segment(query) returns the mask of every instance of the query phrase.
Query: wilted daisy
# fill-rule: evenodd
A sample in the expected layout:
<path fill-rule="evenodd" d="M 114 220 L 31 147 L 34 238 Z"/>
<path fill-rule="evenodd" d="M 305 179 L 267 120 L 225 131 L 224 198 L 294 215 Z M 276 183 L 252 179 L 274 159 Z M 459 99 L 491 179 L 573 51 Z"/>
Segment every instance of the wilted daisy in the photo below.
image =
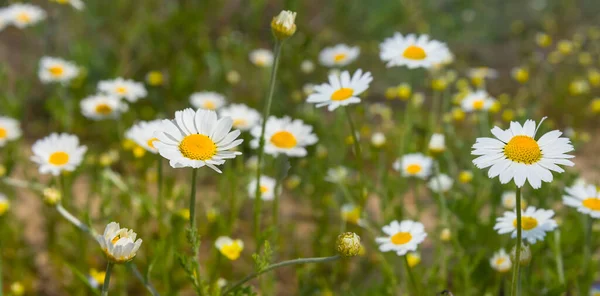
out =
<path fill-rule="evenodd" d="M 497 101 L 492 97 L 484 90 L 476 90 L 478 91 L 471 92 L 461 101 L 461 105 L 462 109 L 466 112 L 481 111 L 488 111 L 494 104 Z"/>
<path fill-rule="evenodd" d="M 432 166 L 433 162 L 431 158 L 424 155 L 420 153 L 414 153 L 405 155 L 398 159 L 393 163 L 393 167 L 396 171 L 401 172 L 402 176 L 407 177 L 417 177 L 421 179 L 426 179 L 431 173 Z"/>
<path fill-rule="evenodd" d="M 10 201 L 4 194 L 0 193 L 0 217 L 2 216 L 9 210 L 10 206 Z"/>
<path fill-rule="evenodd" d="M 112 119 L 119 117 L 122 113 L 127 111 L 128 107 L 126 103 L 122 102 L 120 98 L 111 95 L 99 94 L 84 98 L 80 103 L 81 113 L 86 117 L 93 120 Z"/>
<path fill-rule="evenodd" d="M 85 5 L 83 1 L 81 0 L 52 0 L 50 1 L 55 2 L 61 4 L 68 4 L 72 6 L 72 7 L 76 9 L 81 10 L 85 8 Z"/>
<path fill-rule="evenodd" d="M 260 187 L 259 189 L 261 193 L 260 195 L 262 200 L 273 200 L 275 196 L 276 179 L 266 176 L 260 176 Z M 256 183 L 257 185 L 256 179 L 253 178 L 249 184 L 247 190 L 249 196 L 253 199 L 255 198 L 256 188 Z"/>
<path fill-rule="evenodd" d="M 261 116 L 259 112 L 243 104 L 232 104 L 219 110 L 219 115 L 222 117 L 231 117 L 233 121 L 233 128 L 245 131 L 249 130 L 259 124 L 261 120 Z"/>
<path fill-rule="evenodd" d="M 24 28 L 35 24 L 45 19 L 46 17 L 46 12 L 41 8 L 37 6 L 31 4 L 23 3 L 16 3 L 11 5 L 7 9 L 7 16 L 11 23 L 15 26 L 19 28 Z"/>
<path fill-rule="evenodd" d="M 447 175 L 445 174 L 439 174 L 441 175 L 432 177 L 428 183 L 428 187 L 434 192 L 445 192 L 449 191 L 452 187 L 454 180 Z"/>
<path fill-rule="evenodd" d="M 503 248 L 501 250 L 495 253 L 494 254 L 490 260 L 490 264 L 493 269 L 497 271 L 502 273 L 510 271 L 512 267 L 512 263 L 510 257 Z"/>
<path fill-rule="evenodd" d="M 380 251 L 384 252 L 393 251 L 397 253 L 397 255 L 402 256 L 411 251 L 415 251 L 420 243 L 423 242 L 427 235 L 424 230 L 424 227 L 422 223 L 409 220 L 405 220 L 401 222 L 393 221 L 388 225 L 384 226 L 381 230 L 388 236 L 382 237 L 377 237 L 376 241 L 379 245 Z"/>
<path fill-rule="evenodd" d="M 100 81 L 98 85 L 98 90 L 103 93 L 126 99 L 128 101 L 133 103 L 147 96 L 147 92 L 143 84 L 129 79 L 124 79 L 120 77 L 115 79 L 111 80 Z"/>
<path fill-rule="evenodd" d="M 250 61 L 255 65 L 261 67 L 271 67 L 274 59 L 273 52 L 267 49 L 257 49 L 250 52 L 249 57 Z"/>
<path fill-rule="evenodd" d="M 155 132 L 161 129 L 162 120 L 154 120 L 149 122 L 145 121 L 138 122 L 125 132 L 126 139 L 127 138 L 134 141 L 138 145 L 143 148 L 147 151 L 155 154 L 159 152 L 154 145 L 154 142 L 158 140 L 154 135 Z"/>
<path fill-rule="evenodd" d="M 354 61 L 358 57 L 360 53 L 360 49 L 358 46 L 354 47 L 351 47 L 345 44 L 339 44 L 332 47 L 325 48 L 320 52 L 319 57 L 319 62 L 323 65 L 329 67 L 342 67 L 347 65 Z"/>
<path fill-rule="evenodd" d="M 555 215 L 553 210 L 536 209 L 535 207 L 529 206 L 526 210 L 522 212 L 521 222 L 522 234 L 522 239 L 527 241 L 532 244 L 543 240 L 547 232 L 553 231 L 557 226 L 557 222 L 551 218 Z M 513 211 L 511 212 L 505 212 L 503 217 L 497 218 L 494 228 L 500 234 L 512 233 L 512 238 L 516 238 L 517 234 L 517 214 Z"/>
<path fill-rule="evenodd" d="M 287 116 L 280 118 L 270 116 L 266 123 L 264 152 L 270 155 L 276 156 L 280 154 L 285 154 L 291 157 L 302 157 L 307 155 L 306 146 L 315 144 L 318 140 L 317 136 L 313 132 L 313 127 L 305 124 L 301 119 L 292 119 Z M 254 138 L 251 142 L 252 148 L 258 148 L 259 144 L 259 139 L 261 135 L 261 126 L 256 126 L 251 130 L 251 134 Z"/>
<path fill-rule="evenodd" d="M 329 168 L 326 175 L 324 179 L 329 182 L 334 183 L 341 183 L 345 182 L 348 177 L 350 173 L 348 169 L 347 168 L 342 166 L 340 166 L 333 168 Z"/>
<path fill-rule="evenodd" d="M 84 155 L 87 150 L 87 146 L 80 146 L 78 137 L 77 136 L 64 133 L 58 134 L 53 132 L 52 134 L 35 142 L 32 147 L 33 155 L 30 159 L 39 165 L 39 172 L 43 174 L 50 173 L 56 176 L 60 174 L 63 171 L 73 171 L 81 164 Z"/>
<path fill-rule="evenodd" d="M 312 103 L 316 103 L 316 107 L 328 106 L 328 110 L 332 111 L 341 106 L 345 106 L 351 104 L 359 103 L 361 100 L 358 96 L 366 90 L 373 79 L 370 72 L 363 73 L 361 69 L 358 69 L 351 77 L 348 71 L 342 72 L 339 76 L 335 75 L 329 75 L 329 83 L 325 83 L 314 87 L 314 92 L 307 98 L 307 102 Z"/>
<path fill-rule="evenodd" d="M 418 36 L 413 34 L 409 34 L 404 36 L 396 31 L 393 37 L 387 38 L 384 42 L 380 44 L 380 59 L 385 62 L 387 67 L 400 66 L 405 66 L 411 69 L 418 68 L 430 68 L 436 64 L 440 64 L 447 60 L 450 53 L 445 43 L 434 40 L 430 40 L 428 35 L 422 35 Z"/>
<path fill-rule="evenodd" d="M 235 139 L 242 133 L 238 130 L 231 131 L 233 120 L 228 117 L 224 117 L 218 120 L 216 112 L 202 109 L 195 111 L 190 108 L 175 112 L 175 120 L 164 120 L 161 122 L 160 129 L 153 134 L 158 140 L 153 142 L 155 147 L 163 157 L 170 161 L 170 165 L 174 168 L 190 167 L 197 168 L 207 166 L 220 173 L 222 172 L 216 166 L 224 164 L 226 159 L 231 159 L 238 155 L 242 152 L 232 151 L 227 151 L 243 143 L 242 139 Z"/>
<path fill-rule="evenodd" d="M 536 141 L 534 137 L 539 128 L 533 120 L 527 120 L 523 126 L 516 122 L 511 122 L 509 129 L 503 130 L 495 126 L 491 131 L 496 138 L 478 138 L 473 146 L 472 154 L 480 156 L 472 161 L 477 167 L 482 169 L 490 167 L 488 175 L 491 179 L 499 176 L 501 184 L 505 184 L 513 179 L 518 187 L 522 187 L 527 179 L 534 189 L 541 188 L 541 181 L 550 182 L 553 178 L 551 171 L 563 173 L 565 171 L 557 165 L 574 166 L 573 162 L 567 159 L 575 156 L 564 154 L 574 150 L 568 138 L 560 137 L 562 133 L 557 130 L 546 133 Z"/>
<path fill-rule="evenodd" d="M 136 240 L 137 234 L 132 230 L 125 228 L 120 228 L 119 223 L 111 222 L 106 227 L 102 235 L 97 235 L 96 239 L 109 260 L 115 263 L 124 263 L 132 260 L 135 256 L 142 243 L 141 239 Z"/>
<path fill-rule="evenodd" d="M 5 146 L 8 141 L 12 141 L 17 139 L 21 137 L 22 133 L 20 126 L 20 122 L 10 117 L 0 116 L 0 147 Z"/>
<path fill-rule="evenodd" d="M 243 241 L 239 239 L 234 240 L 229 237 L 221 236 L 215 242 L 215 246 L 220 252 L 222 254 L 230 260 L 234 260 L 238 259 L 243 249 L 244 245 Z"/>
<path fill-rule="evenodd" d="M 563 200 L 564 204 L 571 207 L 576 208 L 578 212 L 589 215 L 593 218 L 600 218 L 600 191 L 596 186 L 592 185 L 576 185 L 566 188 L 565 190 L 567 194 L 563 196 Z"/>
<path fill-rule="evenodd" d="M 201 92 L 197 92 L 192 94 L 189 99 L 190 103 L 194 108 L 199 109 L 213 110 L 217 110 L 224 106 L 226 102 L 225 97 L 221 94 L 214 92 L 205 91 Z"/>
<path fill-rule="evenodd" d="M 38 75 L 42 83 L 52 83 L 54 82 L 67 83 L 77 76 L 79 73 L 79 68 L 73 63 L 59 58 L 49 57 L 42 57 L 40 60 Z"/>

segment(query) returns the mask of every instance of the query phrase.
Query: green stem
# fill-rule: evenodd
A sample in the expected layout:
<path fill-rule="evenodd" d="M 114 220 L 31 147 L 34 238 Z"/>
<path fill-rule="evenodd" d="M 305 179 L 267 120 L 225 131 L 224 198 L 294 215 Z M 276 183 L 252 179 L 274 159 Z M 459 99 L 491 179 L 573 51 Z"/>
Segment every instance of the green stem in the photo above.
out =
<path fill-rule="evenodd" d="M 434 168 L 436 177 L 436 181 L 438 188 L 438 193 L 440 201 L 440 206 L 441 218 L 442 222 L 444 225 L 444 227 L 448 227 L 448 216 L 447 203 L 444 192 L 443 191 L 441 187 L 441 185 L 439 163 L 440 162 L 436 161 L 434 163 Z"/>
<path fill-rule="evenodd" d="M 413 286 L 414 291 L 414 295 L 421 295 L 419 290 L 420 290 L 418 285 L 411 268 L 409 265 L 408 260 L 406 255 L 403 255 L 404 259 L 406 270 L 409 276 L 411 283 Z"/>
<path fill-rule="evenodd" d="M 582 290 L 582 294 L 580 295 L 585 295 L 589 294 L 588 290 L 589 290 L 588 280 L 589 268 L 589 262 L 592 260 L 591 255 L 591 249 L 592 245 L 591 240 L 592 224 L 592 220 L 590 216 L 586 215 L 584 218 L 584 231 L 585 243 L 583 247 L 584 248 L 583 253 L 583 265 L 582 271 L 585 276 L 581 276 L 584 281 L 582 285 L 581 284 Z"/>
<path fill-rule="evenodd" d="M 234 284 L 229 288 L 224 291 L 221 295 L 226 295 L 233 292 L 241 286 L 247 282 L 263 274 L 275 269 L 286 266 L 299 264 L 312 263 L 321 263 L 333 261 L 340 259 L 340 255 L 336 255 L 334 256 L 326 257 L 306 258 L 302 258 L 291 260 L 281 262 L 274 264 L 268 266 L 262 270 L 249 275 Z"/>
<path fill-rule="evenodd" d="M 520 271 L 520 261 L 522 241 L 522 225 L 521 214 L 522 216 L 521 209 L 521 188 L 517 186 L 516 193 L 516 203 L 517 225 L 517 243 L 516 247 L 515 260 L 513 263 L 513 274 L 511 286 L 511 296 L 518 296 L 519 294 L 518 290 L 518 286 Z"/>
<path fill-rule="evenodd" d="M 89 228 L 83 223 L 69 212 L 60 204 L 58 204 L 57 206 L 56 204 L 56 209 L 61 216 L 62 216 L 68 221 L 82 231 L 86 233 L 89 233 L 93 235 Z"/>
<path fill-rule="evenodd" d="M 560 230 L 558 229 L 557 228 L 554 232 L 555 255 L 555 256 L 557 272 L 560 284 L 563 285 L 565 284 L 564 266 L 562 257 L 561 244 L 560 246 L 561 241 Z"/>
<path fill-rule="evenodd" d="M 189 226 L 191 231 L 195 231 L 196 227 L 195 209 L 196 207 L 196 181 L 197 177 L 198 169 L 194 168 L 192 171 L 191 190 L 189 208 L 190 217 Z"/>
<path fill-rule="evenodd" d="M 156 157 L 158 161 L 157 168 L 157 211 L 159 223 L 159 225 L 163 225 L 163 207 L 165 206 L 163 200 L 163 164 L 162 166 L 163 161 L 161 156 Z"/>
<path fill-rule="evenodd" d="M 412 129 L 412 119 L 411 115 L 412 111 L 412 102 L 409 100 L 406 105 L 404 115 L 404 122 L 402 130 L 402 137 L 399 154 L 400 156 L 404 155 L 408 140 L 410 139 L 410 132 Z"/>
<path fill-rule="evenodd" d="M 362 153 L 358 136 L 357 130 L 355 127 L 349 108 L 346 106 L 344 110 L 346 114 L 348 123 L 350 127 L 352 137 L 357 166 L 357 169 L 359 173 L 359 178 L 361 179 L 360 183 L 359 194 L 359 206 L 363 209 L 365 208 L 366 202 L 367 197 L 364 191 L 364 186 L 365 188 L 367 178 L 366 178 L 364 169 L 363 164 L 363 160 Z"/>
<path fill-rule="evenodd" d="M 138 280 L 140 281 L 153 296 L 159 296 L 159 294 L 151 283 L 145 279 L 137 268 L 135 264 L 131 262 L 127 262 L 127 266 Z"/>
<path fill-rule="evenodd" d="M 106 272 L 101 295 L 103 296 L 107 296 L 108 294 L 109 285 L 112 271 L 114 264 L 110 260 L 107 264 Z"/>
<path fill-rule="evenodd" d="M 260 180 L 262 169 L 262 162 L 264 155 L 265 135 L 266 123 L 270 114 L 271 105 L 274 92 L 277 72 L 282 45 L 282 41 L 276 40 L 274 47 L 274 63 L 272 68 L 268 93 L 267 100 L 263 112 L 263 117 L 261 129 L 261 134 L 259 140 L 259 146 L 257 163 L 256 182 L 257 186 L 256 187 L 254 203 L 254 221 L 255 241 L 259 246 L 261 242 L 260 235 L 261 210 L 262 202 L 260 187 Z"/>

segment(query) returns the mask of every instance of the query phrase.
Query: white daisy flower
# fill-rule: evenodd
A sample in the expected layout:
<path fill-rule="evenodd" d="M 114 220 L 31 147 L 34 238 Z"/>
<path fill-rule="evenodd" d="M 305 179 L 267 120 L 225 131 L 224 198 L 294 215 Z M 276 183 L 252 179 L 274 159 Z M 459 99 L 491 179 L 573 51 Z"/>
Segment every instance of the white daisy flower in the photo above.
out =
<path fill-rule="evenodd" d="M 428 35 L 422 35 L 418 36 L 413 34 L 409 34 L 405 36 L 397 32 L 393 37 L 387 38 L 384 42 L 380 44 L 380 59 L 385 62 L 387 67 L 400 66 L 405 66 L 411 69 L 418 68 L 430 68 L 436 64 L 440 64 L 447 60 L 450 54 L 446 44 L 442 42 L 434 40 L 430 40 Z"/>
<path fill-rule="evenodd" d="M 85 5 L 83 1 L 81 0 L 50 0 L 52 1 L 61 4 L 68 4 L 72 6 L 74 8 L 78 10 L 83 10 L 85 7 Z"/>
<path fill-rule="evenodd" d="M 77 76 L 79 73 L 79 68 L 73 63 L 59 58 L 49 57 L 41 57 L 38 74 L 40 81 L 45 84 L 55 82 L 67 83 Z"/>
<path fill-rule="evenodd" d="M 8 8 L 0 8 L 0 31 L 1 31 L 11 24 L 10 12 Z"/>
<path fill-rule="evenodd" d="M 231 118 L 225 117 L 218 119 L 216 112 L 202 109 L 195 111 L 190 108 L 175 112 L 175 120 L 162 120 L 159 130 L 153 134 L 158 140 L 153 142 L 160 155 L 169 160 L 172 167 L 177 168 L 187 167 L 198 168 L 206 166 L 220 173 L 222 172 L 216 167 L 225 163 L 226 159 L 233 159 L 242 152 L 232 151 L 227 151 L 243 143 L 243 139 L 237 139 L 241 132 L 236 130 L 230 132 L 233 122 Z"/>
<path fill-rule="evenodd" d="M 262 200 L 269 200 L 267 201 L 273 200 L 275 196 L 275 192 L 276 180 L 273 178 L 266 176 L 260 176 L 260 190 L 261 194 L 260 195 Z M 254 177 L 247 187 L 247 191 L 250 198 L 254 199 L 256 191 L 256 183 L 257 183 Z"/>
<path fill-rule="evenodd" d="M 256 126 L 260 123 L 261 119 L 261 114 L 257 111 L 243 104 L 232 104 L 219 110 L 219 115 L 222 117 L 231 117 L 233 121 L 233 128 L 238 129 L 243 131 L 247 131 Z"/>
<path fill-rule="evenodd" d="M 313 133 L 313 127 L 305 124 L 302 120 L 298 119 L 293 120 L 289 117 L 277 118 L 272 116 L 266 121 L 265 136 L 265 141 L 264 152 L 270 155 L 276 156 L 280 154 L 285 154 L 291 157 L 303 157 L 307 155 L 307 151 L 305 147 L 311 145 L 315 144 L 318 140 L 317 136 Z M 252 148 L 258 148 L 262 129 L 259 125 L 251 129 L 251 134 L 254 138 L 250 143 Z"/>
<path fill-rule="evenodd" d="M 449 191 L 452 187 L 454 182 L 454 180 L 447 175 L 445 174 L 439 174 L 441 175 L 432 177 L 428 183 L 428 187 L 434 192 L 438 193 L 439 191 L 445 192 Z"/>
<path fill-rule="evenodd" d="M 562 133 L 557 130 L 546 133 L 536 141 L 534 137 L 540 125 L 536 128 L 535 121 L 527 120 L 523 126 L 516 122 L 511 122 L 509 129 L 503 130 L 495 126 L 491 131 L 496 138 L 478 138 L 473 146 L 472 155 L 480 156 L 472 161 L 479 169 L 489 168 L 488 175 L 491 179 L 499 176 L 501 184 L 505 184 L 513 179 L 518 187 L 522 187 L 527 179 L 534 189 L 540 188 L 542 181 L 549 182 L 553 180 L 552 171 L 561 173 L 565 171 L 556 164 L 574 166 L 573 162 L 567 159 L 575 156 L 564 154 L 574 150 L 568 138 L 560 137 Z"/>
<path fill-rule="evenodd" d="M 348 71 L 342 72 L 339 76 L 335 75 L 329 75 L 329 83 L 325 83 L 314 87 L 314 92 L 307 98 L 307 102 L 312 103 L 316 103 L 316 107 L 328 106 L 328 110 L 332 111 L 341 106 L 346 106 L 350 104 L 355 104 L 360 102 L 361 100 L 358 96 L 370 87 L 369 85 L 373 79 L 370 72 L 363 73 L 361 69 L 358 69 L 351 77 Z"/>
<path fill-rule="evenodd" d="M 19 28 L 23 28 L 34 25 L 39 22 L 46 18 L 46 12 L 41 8 L 35 5 L 23 3 L 17 3 L 10 5 L 7 9 L 7 16 L 11 23 L 15 26 Z"/>
<path fill-rule="evenodd" d="M 478 91 L 471 92 L 461 101 L 461 105 L 462 109 L 466 112 L 481 111 L 488 111 L 494 104 L 497 101 L 492 97 L 484 90 L 476 90 Z"/>
<path fill-rule="evenodd" d="M 402 176 L 407 177 L 416 177 L 421 179 L 425 179 L 431 174 L 432 166 L 433 162 L 431 158 L 424 155 L 420 153 L 415 153 L 402 156 L 402 158 L 398 159 L 393 163 L 393 167 L 396 171 L 401 172 Z"/>
<path fill-rule="evenodd" d="M 327 170 L 327 174 L 324 179 L 324 180 L 332 183 L 344 183 L 348 177 L 349 177 L 350 173 L 349 169 L 343 166 L 339 166 L 334 168 L 330 168 Z"/>
<path fill-rule="evenodd" d="M 215 242 L 215 246 L 220 252 L 222 254 L 232 261 L 238 259 L 244 247 L 244 244 L 242 240 L 238 239 L 233 240 L 231 237 L 222 236 L 217 238 Z"/>
<path fill-rule="evenodd" d="M 22 133 L 20 126 L 20 122 L 10 117 L 0 116 L 0 147 L 5 146 L 8 141 L 13 141 L 21 137 Z"/>
<path fill-rule="evenodd" d="M 330 67 L 342 67 L 347 65 L 351 63 L 356 60 L 360 53 L 360 49 L 358 46 L 352 47 L 345 44 L 339 44 L 332 47 L 327 47 L 322 50 L 319 55 L 319 61 L 323 66 Z"/>
<path fill-rule="evenodd" d="M 273 63 L 274 59 L 273 52 L 267 49 L 258 49 L 251 51 L 249 54 L 249 58 L 252 63 L 257 66 L 262 67 L 271 67 Z"/>
<path fill-rule="evenodd" d="M 218 110 L 226 104 L 226 100 L 223 95 L 215 92 L 204 91 L 200 92 L 193 93 L 190 97 L 190 103 L 194 108 L 199 109 L 214 110 Z"/>
<path fill-rule="evenodd" d="M 523 212 L 521 217 L 522 239 L 527 241 L 532 244 L 543 240 L 547 232 L 553 231 L 557 226 L 557 222 L 551 218 L 555 215 L 553 210 L 536 209 L 535 207 L 530 206 Z M 497 218 L 497 222 L 494 228 L 500 234 L 512 233 L 512 238 L 516 238 L 517 234 L 517 217 L 516 212 L 505 212 L 503 217 Z"/>
<path fill-rule="evenodd" d="M 508 192 L 504 192 L 501 197 L 503 206 L 507 209 L 509 209 L 514 210 L 516 205 L 516 192 L 514 191 L 506 191 Z"/>
<path fill-rule="evenodd" d="M 80 103 L 80 107 L 83 115 L 87 118 L 94 120 L 113 119 L 119 117 L 120 115 L 128 110 L 127 104 L 121 101 L 121 99 L 111 95 L 97 94 L 99 95 L 94 95 L 84 98 Z"/>
<path fill-rule="evenodd" d="M 397 255 L 402 256 L 411 251 L 416 251 L 419 244 L 423 242 L 427 235 L 424 230 L 424 227 L 422 223 L 409 220 L 405 220 L 401 222 L 394 221 L 382 228 L 383 232 L 388 236 L 382 237 L 377 237 L 376 241 L 379 245 L 380 251 L 384 252 L 393 251 L 397 253 Z"/>
<path fill-rule="evenodd" d="M 97 235 L 96 238 L 102 249 L 107 256 L 109 260 L 115 263 L 124 263 L 132 260 L 135 256 L 142 243 L 141 239 L 136 240 L 137 234 L 132 230 L 125 228 L 120 228 L 119 223 L 111 222 L 105 228 L 103 235 Z"/>
<path fill-rule="evenodd" d="M 564 204 L 571 207 L 576 208 L 578 212 L 589 215 L 593 218 L 600 218 L 600 191 L 596 186 L 592 185 L 574 185 L 576 186 L 569 187 L 565 189 L 567 194 L 563 196 L 563 200 Z"/>
<path fill-rule="evenodd" d="M 147 151 L 156 154 L 159 152 L 154 145 L 154 142 L 158 140 L 153 133 L 161 129 L 162 120 L 154 120 L 152 121 L 141 121 L 132 126 L 125 134 L 126 138 L 133 140 L 138 145 L 142 147 Z"/>
<path fill-rule="evenodd" d="M 143 83 L 138 82 L 128 79 L 124 79 L 120 77 L 112 80 L 99 81 L 98 88 L 100 92 L 115 96 L 119 98 L 123 98 L 132 103 L 137 101 L 147 96 L 147 91 L 145 88 Z"/>
<path fill-rule="evenodd" d="M 501 249 L 501 250 L 495 253 L 494 254 L 490 260 L 490 264 L 493 269 L 497 271 L 502 273 L 510 271 L 512 267 L 512 262 L 509 255 L 508 255 L 504 249 Z"/>
<path fill-rule="evenodd" d="M 42 174 L 50 173 L 55 176 L 59 175 L 62 171 L 73 171 L 81 164 L 84 155 L 87 150 L 87 146 L 80 146 L 78 137 L 77 136 L 64 133 L 61 134 L 53 133 L 48 136 L 35 142 L 32 147 L 33 155 L 31 160 L 39 165 L 39 172 Z"/>

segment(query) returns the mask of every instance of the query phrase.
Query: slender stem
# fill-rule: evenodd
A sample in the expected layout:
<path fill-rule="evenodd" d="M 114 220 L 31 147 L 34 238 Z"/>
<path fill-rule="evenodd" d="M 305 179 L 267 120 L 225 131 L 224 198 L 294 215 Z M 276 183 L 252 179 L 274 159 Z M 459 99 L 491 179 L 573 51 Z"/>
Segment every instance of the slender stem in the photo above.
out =
<path fill-rule="evenodd" d="M 162 225 L 163 221 L 163 207 L 165 206 L 163 200 L 163 164 L 162 166 L 163 161 L 161 156 L 158 156 L 157 159 L 158 162 L 157 167 L 157 204 L 158 216 L 159 224 Z"/>
<path fill-rule="evenodd" d="M 584 218 L 584 234 L 585 242 L 583 248 L 584 248 L 583 253 L 583 264 L 582 268 L 583 274 L 588 275 L 589 273 L 589 262 L 592 260 L 591 255 L 591 249 L 592 245 L 591 241 L 592 221 L 590 216 L 586 215 Z M 588 280 L 589 277 L 585 276 L 581 276 L 584 282 L 580 285 L 582 289 L 582 294 L 580 295 L 585 295 L 589 294 L 588 289 L 589 289 Z"/>
<path fill-rule="evenodd" d="M 366 180 L 365 172 L 363 166 L 363 158 L 357 131 L 354 124 L 349 108 L 346 106 L 344 108 L 351 131 L 353 141 L 354 149 L 359 177 L 361 179 L 360 183 L 359 200 L 359 206 L 364 210 L 366 203 L 366 196 L 363 191 L 365 184 Z"/>
<path fill-rule="evenodd" d="M 275 87 L 275 84 L 281 50 L 282 46 L 282 41 L 276 40 L 274 47 L 274 63 L 272 68 L 268 93 L 267 100 L 263 112 L 263 118 L 261 126 L 261 134 L 259 140 L 259 146 L 257 162 L 256 183 L 257 184 L 255 193 L 254 206 L 254 221 L 255 240 L 258 246 L 260 244 L 260 227 L 261 217 L 260 219 L 262 202 L 260 187 L 260 180 L 262 169 L 262 162 L 264 155 L 265 135 L 266 123 L 270 114 L 271 105 Z"/>
<path fill-rule="evenodd" d="M 62 172 L 59 176 L 59 180 L 61 191 L 62 200 L 69 208 L 71 201 L 69 195 L 68 197 L 67 187 L 67 183 L 66 178 Z"/>
<path fill-rule="evenodd" d="M 192 171 L 191 190 L 189 208 L 190 217 L 189 226 L 191 231 L 195 231 L 196 227 L 195 209 L 196 207 L 196 181 L 197 177 L 198 169 L 194 168 Z"/>
<path fill-rule="evenodd" d="M 277 176 L 276 182 L 274 190 L 274 196 L 272 212 L 273 218 L 273 226 L 275 226 L 275 230 L 277 230 L 279 219 L 279 205 L 281 189 L 283 181 L 287 172 L 287 155 L 283 155 L 279 157 L 280 159 L 279 172 L 279 176 Z"/>
<path fill-rule="evenodd" d="M 107 296 L 108 294 L 109 285 L 112 271 L 114 264 L 110 260 L 107 264 L 106 272 L 101 295 L 103 296 Z"/>
<path fill-rule="evenodd" d="M 82 231 L 92 234 L 89 228 L 83 223 L 69 212 L 60 204 L 58 204 L 57 206 L 56 204 L 56 209 L 60 215 L 64 217 L 64 218 L 75 226 Z"/>
<path fill-rule="evenodd" d="M 151 283 L 145 279 L 137 268 L 135 264 L 131 262 L 127 262 L 127 266 L 138 280 L 142 283 L 143 283 L 147 290 L 154 296 L 159 296 L 159 294 Z"/>
<path fill-rule="evenodd" d="M 412 103 L 409 99 L 405 107 L 404 118 L 404 122 L 402 130 L 402 137 L 399 154 L 400 156 L 404 155 L 408 140 L 409 140 L 410 136 L 410 132 L 412 129 L 412 119 L 411 115 L 412 111 Z"/>
<path fill-rule="evenodd" d="M 411 268 L 409 265 L 408 260 L 406 255 L 403 255 L 404 259 L 406 270 L 408 274 L 412 285 L 413 285 L 414 291 L 415 292 L 414 295 L 421 295 L 419 292 L 419 287 L 416 281 Z"/>
<path fill-rule="evenodd" d="M 561 242 L 560 229 L 556 229 L 554 232 L 555 255 L 555 256 L 557 272 L 560 284 L 563 285 L 565 284 L 564 266 L 563 261 L 561 247 Z"/>
<path fill-rule="evenodd" d="M 513 263 L 513 274 L 511 286 L 511 296 L 515 296 L 519 295 L 518 290 L 518 286 L 520 271 L 520 261 L 522 241 L 522 224 L 521 215 L 522 217 L 521 208 L 521 188 L 517 186 L 516 193 L 516 203 L 517 225 L 517 242 L 515 256 L 515 260 Z"/>
<path fill-rule="evenodd" d="M 249 275 L 234 284 L 229 288 L 224 291 L 221 295 L 226 295 L 234 291 L 241 286 L 247 282 L 265 273 L 278 268 L 291 265 L 310 263 L 321 263 L 333 261 L 340 259 L 340 255 L 336 255 L 334 256 L 326 257 L 306 258 L 302 258 L 291 260 L 281 262 L 267 266 L 266 268 L 262 270 Z"/>
<path fill-rule="evenodd" d="M 442 221 L 445 227 L 448 227 L 448 216 L 447 203 L 444 192 L 443 192 L 441 184 L 440 175 L 439 161 L 435 161 L 434 163 L 434 167 L 436 176 L 436 181 L 438 188 L 438 193 L 440 201 L 441 209 L 440 209 Z"/>

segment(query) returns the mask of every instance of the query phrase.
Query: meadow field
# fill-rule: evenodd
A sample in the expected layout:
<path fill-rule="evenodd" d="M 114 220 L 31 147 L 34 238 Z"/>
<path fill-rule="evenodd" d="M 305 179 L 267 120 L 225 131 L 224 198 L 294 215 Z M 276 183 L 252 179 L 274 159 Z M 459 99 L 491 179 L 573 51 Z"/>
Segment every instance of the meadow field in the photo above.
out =
<path fill-rule="evenodd" d="M 600 296 L 600 17 L 600 4 L 591 0 L 327 0 L 0 0 L 0 296 L 129 295 L 274 295 L 549 296 Z"/>

